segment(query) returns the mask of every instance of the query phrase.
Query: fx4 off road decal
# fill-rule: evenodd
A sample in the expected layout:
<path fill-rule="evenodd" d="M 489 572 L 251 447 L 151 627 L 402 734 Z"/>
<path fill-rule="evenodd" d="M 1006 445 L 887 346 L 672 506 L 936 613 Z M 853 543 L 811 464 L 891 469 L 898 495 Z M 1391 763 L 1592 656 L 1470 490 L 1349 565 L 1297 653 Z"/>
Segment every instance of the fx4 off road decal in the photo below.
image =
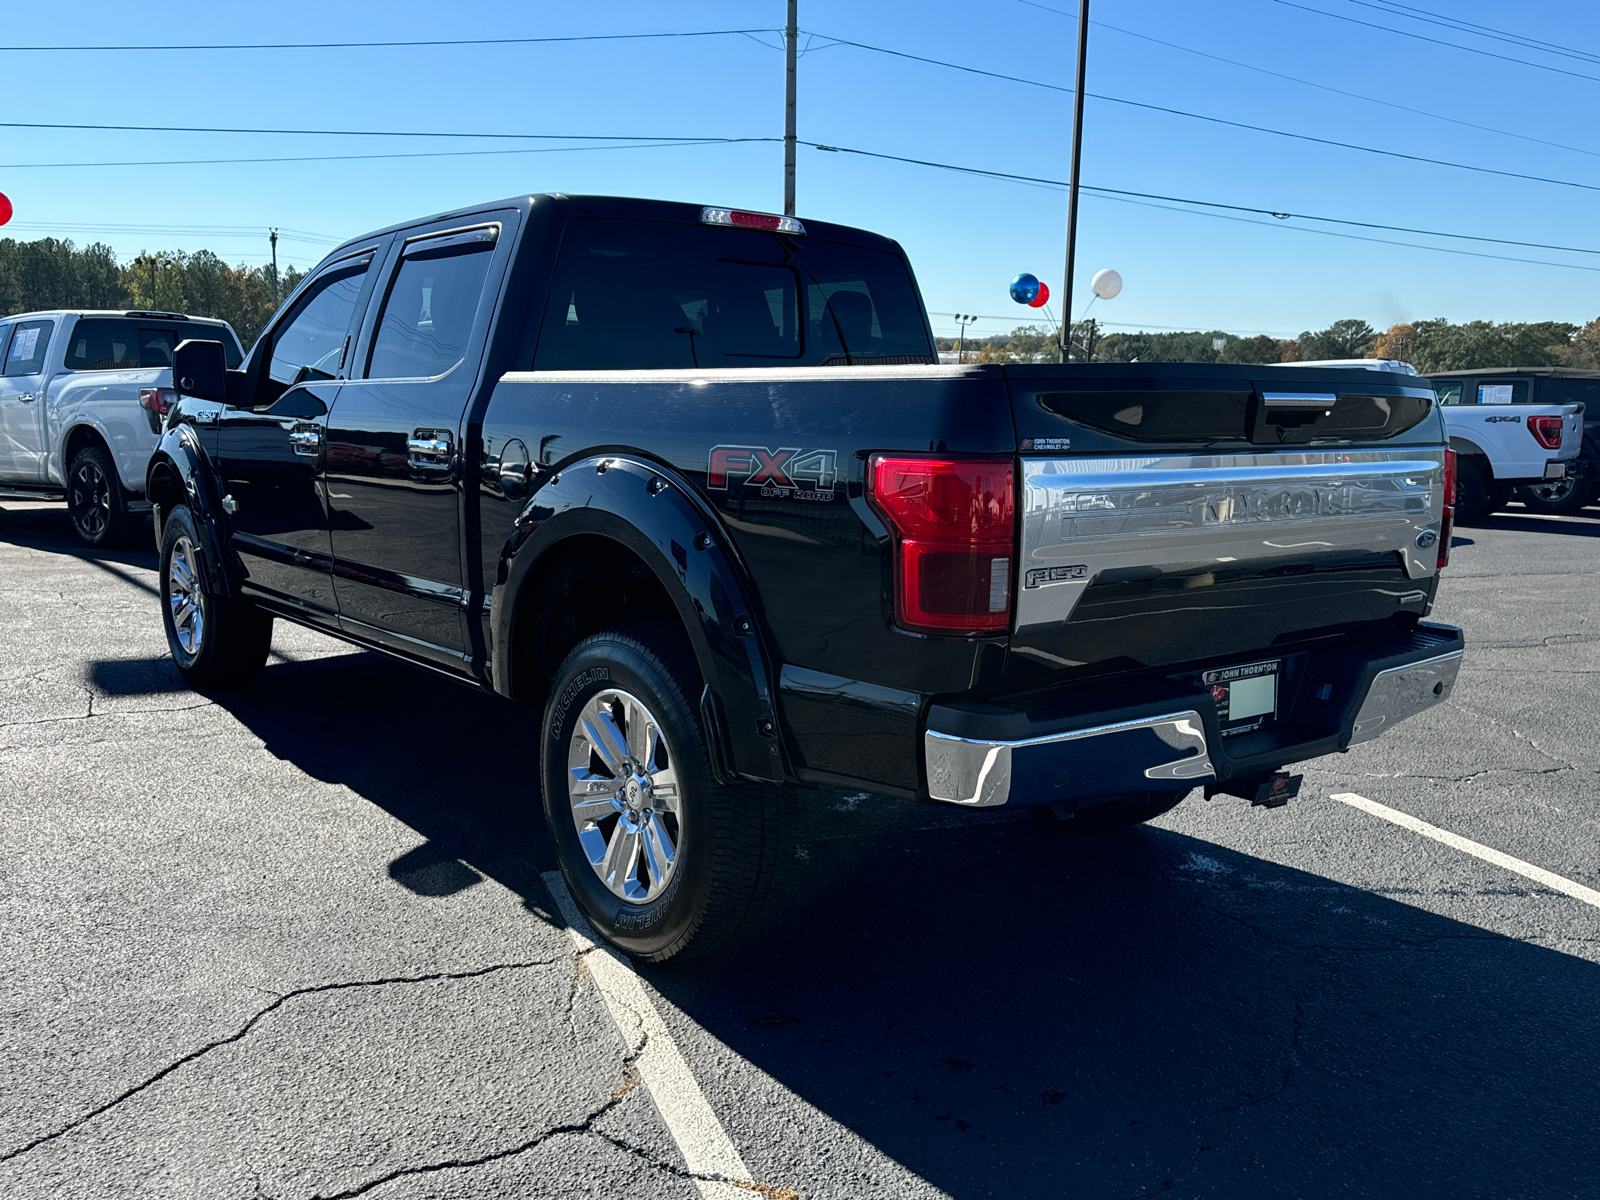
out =
<path fill-rule="evenodd" d="M 795 448 L 769 449 L 765 447 L 734 445 L 719 445 L 711 448 L 706 486 L 708 490 L 725 492 L 737 487 L 758 489 L 761 496 L 771 498 L 826 501 L 834 498 L 836 478 L 836 452 L 831 450 L 811 450 Z"/>

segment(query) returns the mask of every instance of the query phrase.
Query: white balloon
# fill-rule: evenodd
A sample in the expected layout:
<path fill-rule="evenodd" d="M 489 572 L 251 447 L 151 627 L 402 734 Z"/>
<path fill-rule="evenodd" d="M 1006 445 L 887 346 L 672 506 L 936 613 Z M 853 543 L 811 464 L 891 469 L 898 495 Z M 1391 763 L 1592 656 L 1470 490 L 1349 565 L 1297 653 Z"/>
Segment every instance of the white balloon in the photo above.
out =
<path fill-rule="evenodd" d="M 1114 298 L 1120 293 L 1123 284 L 1122 277 L 1115 269 L 1104 269 L 1094 274 L 1091 285 L 1094 296 L 1108 300 Z"/>

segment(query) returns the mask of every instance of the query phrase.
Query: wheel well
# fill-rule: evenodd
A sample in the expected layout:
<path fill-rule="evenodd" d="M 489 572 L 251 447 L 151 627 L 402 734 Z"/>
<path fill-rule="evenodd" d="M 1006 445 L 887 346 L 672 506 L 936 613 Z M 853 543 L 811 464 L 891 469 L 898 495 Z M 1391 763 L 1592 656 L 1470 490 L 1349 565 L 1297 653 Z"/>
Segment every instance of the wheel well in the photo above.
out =
<path fill-rule="evenodd" d="M 573 648 L 585 638 L 609 628 L 642 623 L 666 623 L 682 641 L 683 649 L 690 650 L 679 611 L 656 573 L 633 551 L 616 540 L 597 535 L 583 535 L 567 539 L 548 549 L 534 565 L 518 597 L 512 629 L 512 692 L 518 703 L 540 705 L 558 668 Z M 695 661 L 691 651 L 686 661 Z"/>
<path fill-rule="evenodd" d="M 109 453 L 109 447 L 102 436 L 91 425 L 81 424 L 72 428 L 68 433 L 63 446 L 63 456 L 61 467 L 64 474 L 74 458 L 84 448 L 97 445 Z"/>
<path fill-rule="evenodd" d="M 174 468 L 169 463 L 161 462 L 156 465 L 151 472 L 148 483 L 149 493 L 146 498 L 153 504 L 165 511 L 185 501 L 187 494 L 182 482 Z"/>
<path fill-rule="evenodd" d="M 1480 447 L 1463 439 L 1451 438 L 1449 445 L 1462 458 L 1471 460 L 1476 468 L 1480 470 L 1488 484 L 1492 485 L 1496 481 L 1490 458 Z"/>

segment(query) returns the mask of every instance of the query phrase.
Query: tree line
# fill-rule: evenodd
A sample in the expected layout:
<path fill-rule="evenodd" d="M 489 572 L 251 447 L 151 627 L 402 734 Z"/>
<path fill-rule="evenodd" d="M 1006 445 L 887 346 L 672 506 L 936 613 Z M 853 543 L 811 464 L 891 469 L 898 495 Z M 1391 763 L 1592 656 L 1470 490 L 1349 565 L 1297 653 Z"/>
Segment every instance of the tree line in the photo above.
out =
<path fill-rule="evenodd" d="M 110 247 L 99 242 L 80 249 L 70 240 L 47 238 L 27 242 L 0 238 L 0 315 L 60 309 L 144 309 L 227 319 L 247 349 L 263 329 L 281 300 L 290 294 L 304 274 L 290 265 L 277 277 L 272 267 L 230 266 L 213 251 L 143 253 L 123 265 Z"/>
<path fill-rule="evenodd" d="M 1295 339 L 1280 339 L 1265 335 L 1241 337 L 1221 331 L 1106 333 L 1091 321 L 1076 322 L 1072 327 L 1073 359 L 1109 362 L 1184 362 L 1262 364 L 1341 358 L 1386 358 L 1407 361 L 1423 373 L 1496 367 L 1563 366 L 1600 369 L 1600 318 L 1583 325 L 1554 321 L 1524 323 L 1480 321 L 1454 323 L 1441 318 L 1394 324 L 1381 332 L 1362 319 L 1342 319 L 1319 331 L 1304 331 Z M 1020 326 L 1007 335 L 967 340 L 970 360 L 980 362 L 1060 362 L 1056 331 L 1048 327 Z M 940 349 L 955 349 L 954 339 L 940 339 Z"/>

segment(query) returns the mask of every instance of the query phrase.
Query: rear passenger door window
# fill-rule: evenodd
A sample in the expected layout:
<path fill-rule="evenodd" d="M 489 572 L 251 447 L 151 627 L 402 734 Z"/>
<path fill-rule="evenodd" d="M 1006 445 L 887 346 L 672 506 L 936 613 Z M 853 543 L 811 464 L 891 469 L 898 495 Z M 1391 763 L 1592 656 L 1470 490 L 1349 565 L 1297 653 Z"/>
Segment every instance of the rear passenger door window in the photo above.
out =
<path fill-rule="evenodd" d="M 1513 404 L 1527 404 L 1529 399 L 1529 390 L 1527 380 L 1515 381 L 1486 381 L 1478 383 L 1477 392 L 1477 403 L 1488 405 Z"/>
<path fill-rule="evenodd" d="M 46 320 L 19 321 L 13 328 L 10 340 L 5 350 L 4 376 L 30 376 L 42 373 L 54 322 Z"/>
<path fill-rule="evenodd" d="M 1458 406 L 1462 404 L 1463 385 L 1459 381 L 1435 383 L 1435 392 L 1439 404 L 1443 406 Z"/>
<path fill-rule="evenodd" d="M 433 379 L 449 373 L 465 359 L 484 292 L 484 286 L 497 238 L 493 227 L 414 242 L 406 247 L 382 309 L 372 343 L 366 379 Z"/>

